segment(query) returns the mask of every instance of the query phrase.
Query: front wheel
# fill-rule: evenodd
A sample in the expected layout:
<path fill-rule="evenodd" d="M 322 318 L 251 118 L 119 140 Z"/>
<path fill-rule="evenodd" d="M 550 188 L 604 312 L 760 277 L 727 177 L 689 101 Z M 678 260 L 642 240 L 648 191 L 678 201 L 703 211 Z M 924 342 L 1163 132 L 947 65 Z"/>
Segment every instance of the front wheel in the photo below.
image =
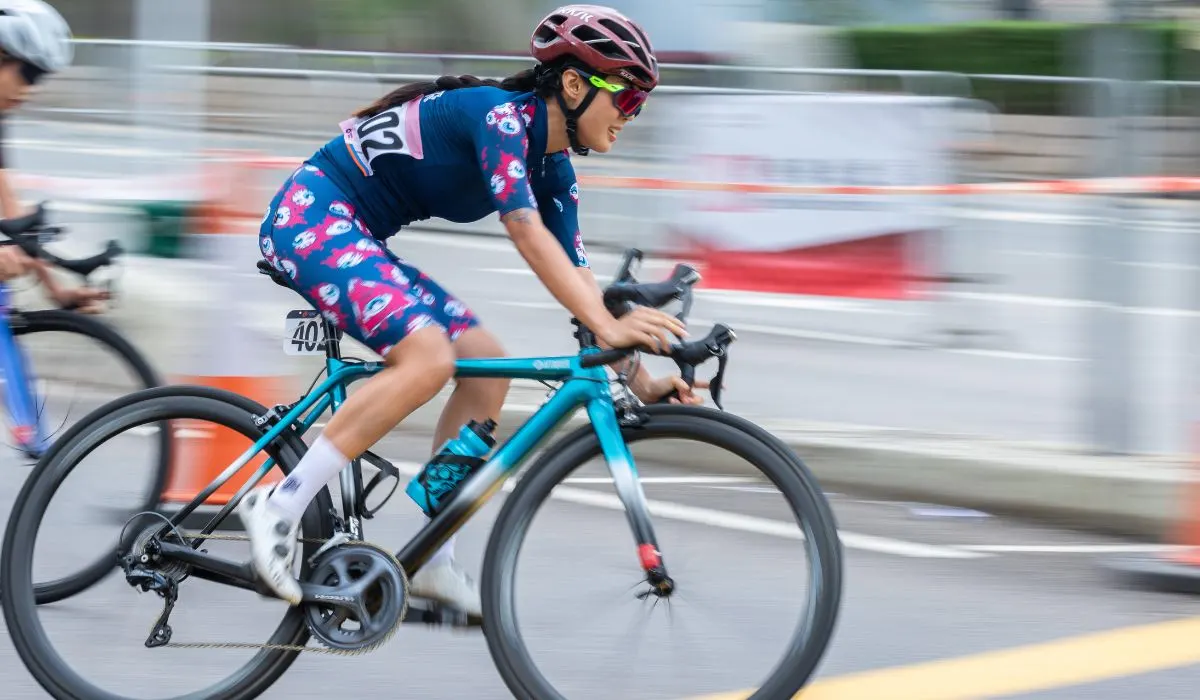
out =
<path fill-rule="evenodd" d="M 797 531 L 785 540 L 802 548 L 809 562 L 808 590 L 793 597 L 803 599 L 809 609 L 781 641 L 785 646 L 750 698 L 764 699 L 791 697 L 807 684 L 830 643 L 840 607 L 843 569 L 842 553 L 834 515 L 814 476 L 793 452 L 766 431 L 741 418 L 707 408 L 657 405 L 647 407 L 649 421 L 642 427 L 622 429 L 622 434 L 631 451 L 642 441 L 680 440 L 702 443 L 706 449 L 723 451 L 761 473 L 757 488 L 772 486 L 780 491 Z M 503 505 L 490 536 L 482 572 L 484 627 L 492 657 L 509 690 L 518 698 L 539 700 L 569 696 L 575 699 L 583 689 L 555 687 L 533 661 L 518 619 L 514 588 L 521 549 L 530 542 L 529 526 L 554 495 L 572 496 L 577 503 L 603 506 L 605 494 L 585 493 L 582 498 L 574 487 L 561 485 L 586 463 L 601 454 L 600 443 L 591 425 L 581 427 L 547 450 L 529 469 Z M 679 592 L 700 582 L 671 570 L 672 549 L 664 546 L 662 554 Z M 695 524 L 699 507 L 669 503 L 659 507 L 662 516 L 681 513 Z M 727 603 L 733 608 L 748 590 L 725 590 L 716 604 Z M 587 561 L 557 562 L 554 571 L 569 572 Z M 572 511 L 571 522 L 593 517 L 582 511 Z M 569 587 L 555 576 L 545 586 Z M 595 483 L 598 479 L 582 476 L 577 483 Z M 702 547 L 712 552 L 722 545 L 705 543 Z M 680 660 L 695 667 L 701 662 L 687 657 Z M 793 525 L 782 519 L 771 522 L 778 526 Z M 653 504 L 647 517 L 658 517 Z M 668 669 L 687 674 L 692 668 Z M 627 642 L 633 646 L 642 640 L 635 637 Z M 631 554 L 624 560 L 631 564 L 637 559 Z M 667 462 L 676 462 L 665 449 Z M 782 591 L 791 597 L 792 588 Z"/>
<path fill-rule="evenodd" d="M 98 347 L 116 360 L 119 370 L 131 375 L 137 385 L 134 390 L 162 386 L 161 377 L 136 347 L 112 327 L 100 320 L 75 312 L 56 309 L 25 311 L 14 317 L 11 334 L 20 341 L 22 353 L 30 363 L 36 358 L 38 367 L 29 367 L 27 380 L 62 382 L 77 380 L 93 389 L 104 387 L 108 392 L 125 393 L 124 389 L 110 387 L 114 371 L 98 364 L 95 359 L 83 359 L 72 355 L 66 339 L 73 337 L 83 341 L 84 346 Z M 36 423 L 36 431 L 31 434 L 32 442 L 21 447 L 34 459 L 41 458 L 52 436 L 43 432 L 56 428 L 53 424 L 46 424 L 41 415 L 29 417 L 31 427 Z M 148 488 L 148 507 L 153 506 L 153 500 L 163 488 L 168 459 L 167 433 L 163 430 L 156 446 L 158 453 L 158 466 L 154 473 L 156 479 Z M 47 401 L 47 396 L 34 394 L 30 399 L 39 414 Z M 62 416 L 64 428 L 70 416 Z"/>

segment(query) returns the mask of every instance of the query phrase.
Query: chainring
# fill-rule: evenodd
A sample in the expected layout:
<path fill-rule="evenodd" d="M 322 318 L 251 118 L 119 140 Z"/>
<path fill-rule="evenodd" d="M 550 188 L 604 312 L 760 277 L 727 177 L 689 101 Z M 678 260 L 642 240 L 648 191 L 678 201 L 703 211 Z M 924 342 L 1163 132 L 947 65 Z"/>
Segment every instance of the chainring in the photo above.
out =
<path fill-rule="evenodd" d="M 157 648 L 192 649 L 235 649 L 268 650 L 295 653 L 306 652 L 345 656 L 350 656 L 371 652 L 390 639 L 408 614 L 408 582 L 407 577 L 395 556 L 380 547 L 358 540 L 349 540 L 322 553 L 313 570 L 322 570 L 320 565 L 336 561 L 330 555 L 344 549 L 365 549 L 390 561 L 402 582 L 403 593 L 400 610 L 395 622 L 385 633 L 372 635 L 375 640 L 358 647 L 346 646 L 339 640 L 336 646 L 331 646 L 332 640 L 313 629 L 307 611 L 304 611 L 310 632 L 322 645 L 316 646 L 274 643 L 237 642 L 233 641 L 179 642 L 171 641 Z M 243 534 L 204 533 L 185 531 L 181 534 L 188 539 L 195 538 L 208 540 L 249 542 L 249 537 Z M 330 540 L 300 537 L 299 542 L 326 546 Z M 327 607 L 322 605 L 310 606 L 305 603 L 304 608 L 313 607 L 318 608 L 317 623 L 321 622 L 322 616 L 319 611 Z M 315 575 L 307 580 L 323 585 Z"/>
<path fill-rule="evenodd" d="M 310 584 L 335 587 L 326 597 L 330 604 L 304 603 L 305 618 L 312 635 L 325 646 L 345 652 L 363 652 L 372 650 L 387 642 L 403 622 L 408 611 L 409 583 L 405 572 L 393 554 L 375 545 L 358 542 L 337 546 L 323 553 L 307 579 Z"/>

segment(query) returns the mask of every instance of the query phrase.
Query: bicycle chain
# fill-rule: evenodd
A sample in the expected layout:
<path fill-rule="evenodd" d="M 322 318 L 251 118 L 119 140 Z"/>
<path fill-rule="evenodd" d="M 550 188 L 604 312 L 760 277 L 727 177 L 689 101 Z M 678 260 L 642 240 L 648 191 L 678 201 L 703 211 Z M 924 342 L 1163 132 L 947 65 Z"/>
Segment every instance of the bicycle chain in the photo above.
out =
<path fill-rule="evenodd" d="M 372 652 L 389 642 L 404 622 L 407 615 L 409 598 L 407 594 L 408 586 L 407 575 L 394 554 L 372 543 L 361 540 L 345 540 L 337 546 L 352 545 L 365 546 L 381 552 L 393 561 L 404 578 L 405 586 L 405 596 L 401 614 L 392 629 L 382 638 L 372 645 L 356 650 L 341 649 L 324 646 L 315 634 L 309 634 L 322 646 L 260 643 L 222 642 L 169 642 L 158 648 L 223 649 L 265 649 L 282 651 L 311 652 L 342 656 L 355 656 Z M 245 535 L 202 534 L 176 530 L 187 537 L 208 540 L 249 541 L 249 537 Z M 330 539 L 305 538 L 301 537 L 296 540 L 301 543 L 326 544 Z M 151 632 L 157 626 L 157 622 L 152 625 Z"/>

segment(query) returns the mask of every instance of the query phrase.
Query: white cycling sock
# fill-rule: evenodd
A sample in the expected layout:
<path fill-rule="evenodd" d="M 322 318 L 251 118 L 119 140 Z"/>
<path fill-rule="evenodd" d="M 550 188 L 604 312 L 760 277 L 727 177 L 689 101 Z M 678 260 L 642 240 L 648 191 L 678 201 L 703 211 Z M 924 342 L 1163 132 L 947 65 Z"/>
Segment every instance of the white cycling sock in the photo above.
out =
<path fill-rule="evenodd" d="M 309 504 L 320 490 L 351 462 L 322 434 L 314 442 L 304 455 L 294 471 L 274 489 L 268 502 L 272 507 L 288 518 L 290 523 L 298 522 Z"/>
<path fill-rule="evenodd" d="M 458 535 L 457 533 L 449 538 L 443 546 L 430 557 L 425 566 L 430 568 L 453 560 L 455 543 Z M 426 523 L 430 522 L 427 517 Z"/>

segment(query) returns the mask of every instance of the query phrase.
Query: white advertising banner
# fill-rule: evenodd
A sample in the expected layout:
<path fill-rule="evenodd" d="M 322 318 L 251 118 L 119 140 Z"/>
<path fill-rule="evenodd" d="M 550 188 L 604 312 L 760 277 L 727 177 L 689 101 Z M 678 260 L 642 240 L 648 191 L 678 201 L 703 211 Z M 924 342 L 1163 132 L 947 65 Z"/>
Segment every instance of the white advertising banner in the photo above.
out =
<path fill-rule="evenodd" d="M 680 95 L 671 101 L 676 118 L 668 138 L 678 155 L 676 178 L 708 182 L 832 186 L 919 185 L 948 183 L 946 150 L 954 128 L 946 101 L 916 97 L 826 94 L 746 94 Z M 676 213 L 671 219 L 678 233 L 708 247 L 750 251 L 781 251 L 881 235 L 935 229 L 941 221 L 929 211 L 927 196 L 887 194 L 774 194 L 690 191 L 675 197 Z"/>

